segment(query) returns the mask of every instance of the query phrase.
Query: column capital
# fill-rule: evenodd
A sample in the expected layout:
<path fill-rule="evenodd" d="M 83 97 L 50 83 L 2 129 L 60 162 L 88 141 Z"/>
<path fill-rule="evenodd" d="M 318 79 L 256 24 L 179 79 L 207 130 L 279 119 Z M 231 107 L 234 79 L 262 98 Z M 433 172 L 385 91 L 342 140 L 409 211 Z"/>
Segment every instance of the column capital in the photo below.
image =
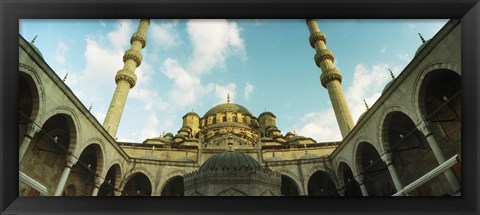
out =
<path fill-rule="evenodd" d="M 65 166 L 69 168 L 72 168 L 74 164 L 75 165 L 77 163 L 78 159 L 74 156 L 72 154 L 68 154 L 66 158 L 66 164 Z"/>
<path fill-rule="evenodd" d="M 98 176 L 96 176 L 94 180 L 94 185 L 95 187 L 100 188 L 101 185 L 103 184 L 104 180 L 102 177 Z"/>
<path fill-rule="evenodd" d="M 432 131 L 433 129 L 432 128 L 433 124 L 431 122 L 427 121 L 423 121 L 423 123 L 419 126 L 419 130 L 426 136 L 424 137 L 427 137 L 433 134 Z"/>
<path fill-rule="evenodd" d="M 387 166 L 392 164 L 392 157 L 391 153 L 386 153 L 382 155 L 381 158 L 385 163 Z"/>
<path fill-rule="evenodd" d="M 27 137 L 31 139 L 33 138 L 33 137 L 40 129 L 34 122 L 30 122 L 29 124 L 28 122 L 27 129 L 25 135 L 25 137 Z"/>
<path fill-rule="evenodd" d="M 358 184 L 361 185 L 364 183 L 364 179 L 363 175 L 358 175 L 354 177 L 354 180 L 357 181 Z"/>

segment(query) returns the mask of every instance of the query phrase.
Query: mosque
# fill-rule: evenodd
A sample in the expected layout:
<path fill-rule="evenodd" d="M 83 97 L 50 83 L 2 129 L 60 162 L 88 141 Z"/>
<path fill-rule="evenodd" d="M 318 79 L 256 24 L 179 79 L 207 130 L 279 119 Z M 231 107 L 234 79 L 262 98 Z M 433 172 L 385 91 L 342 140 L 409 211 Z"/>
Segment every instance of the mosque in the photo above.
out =
<path fill-rule="evenodd" d="M 123 56 L 124 67 L 113 77 L 117 85 L 103 124 L 98 121 L 49 66 L 33 43 L 19 36 L 19 196 L 389 196 L 393 195 L 426 196 L 461 195 L 461 20 L 451 20 L 430 40 L 423 40 L 413 59 L 400 74 L 386 85 L 380 98 L 354 123 L 341 87 L 342 75 L 335 66 L 333 51 L 326 48 L 327 36 L 321 32 L 315 19 L 305 20 L 311 36 L 307 40 L 315 51 L 314 61 L 321 71 L 320 84 L 328 91 L 342 137 L 338 142 L 321 142 L 290 132 L 284 134 L 276 127 L 276 114 L 266 111 L 256 116 L 243 105 L 232 103 L 228 97 L 225 103 L 213 107 L 201 116 L 194 111 L 184 114 L 182 127 L 176 132 L 149 138 L 140 143 L 119 142 L 115 139 L 129 91 L 136 83 L 135 69 L 142 64 L 141 50 L 147 45 L 146 33 L 151 22 L 147 19 L 141 19 L 137 30 L 130 38 L 131 47 Z"/>

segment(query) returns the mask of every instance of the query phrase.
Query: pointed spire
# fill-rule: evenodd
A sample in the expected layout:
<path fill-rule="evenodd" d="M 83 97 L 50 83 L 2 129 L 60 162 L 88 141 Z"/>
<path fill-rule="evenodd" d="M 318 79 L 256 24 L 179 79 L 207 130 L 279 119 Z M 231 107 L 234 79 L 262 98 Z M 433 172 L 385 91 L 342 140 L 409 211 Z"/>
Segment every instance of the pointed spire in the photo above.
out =
<path fill-rule="evenodd" d="M 389 69 L 389 70 L 392 80 L 396 78 L 395 77 L 391 69 Z"/>
<path fill-rule="evenodd" d="M 230 103 L 230 97 L 228 92 L 227 97 L 227 103 Z"/>
<path fill-rule="evenodd" d="M 65 82 L 68 76 L 68 74 L 67 72 L 62 81 Z"/>
<path fill-rule="evenodd" d="M 368 111 L 369 107 L 365 99 L 363 99 L 365 106 Z"/>
<path fill-rule="evenodd" d="M 35 36 L 31 42 L 33 44 L 35 41 L 37 37 L 37 35 L 35 35 Z"/>
<path fill-rule="evenodd" d="M 425 43 L 426 42 L 422 35 L 419 33 L 417 34 L 419 35 L 422 42 L 423 43 Z"/>

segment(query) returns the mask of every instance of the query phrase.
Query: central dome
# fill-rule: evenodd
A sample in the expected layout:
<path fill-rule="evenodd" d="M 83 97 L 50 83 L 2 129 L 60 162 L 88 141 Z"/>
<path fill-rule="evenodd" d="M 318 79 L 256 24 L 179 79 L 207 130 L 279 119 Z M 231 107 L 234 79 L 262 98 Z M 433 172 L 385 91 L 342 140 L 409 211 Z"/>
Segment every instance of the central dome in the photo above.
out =
<path fill-rule="evenodd" d="M 240 105 L 232 103 L 225 103 L 216 106 L 210 109 L 204 116 L 205 117 L 211 115 L 213 115 L 218 113 L 233 112 L 241 113 L 246 115 L 253 116 L 251 112 L 246 108 Z"/>
<path fill-rule="evenodd" d="M 215 155 L 211 157 L 199 168 L 199 172 L 206 171 L 225 170 L 223 171 L 230 170 L 241 170 L 251 172 L 255 172 L 262 167 L 260 165 L 256 160 L 250 156 L 246 154 L 233 151 L 226 151 Z"/>

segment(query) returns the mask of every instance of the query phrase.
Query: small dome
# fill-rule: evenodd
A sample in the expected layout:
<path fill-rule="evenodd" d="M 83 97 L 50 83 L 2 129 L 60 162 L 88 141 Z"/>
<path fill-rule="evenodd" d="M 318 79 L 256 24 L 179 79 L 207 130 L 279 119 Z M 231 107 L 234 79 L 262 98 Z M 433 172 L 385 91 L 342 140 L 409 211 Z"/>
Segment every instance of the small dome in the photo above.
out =
<path fill-rule="evenodd" d="M 314 154 L 309 153 L 305 153 L 304 155 L 299 158 L 302 159 L 310 159 L 319 158 L 319 156 Z"/>
<path fill-rule="evenodd" d="M 215 155 L 211 157 L 199 168 L 199 172 L 205 171 L 228 170 L 244 170 L 250 172 L 258 172 L 256 171 L 262 167 L 255 159 L 250 156 L 246 154 L 233 151 L 226 151 Z"/>
<path fill-rule="evenodd" d="M 39 49 L 35 46 L 33 42 L 29 42 L 30 45 L 36 52 L 42 59 L 43 57 L 43 56 Z"/>
<path fill-rule="evenodd" d="M 268 158 L 264 161 L 280 161 L 285 160 L 283 158 L 275 156 Z"/>
<path fill-rule="evenodd" d="M 431 39 L 428 40 L 421 44 L 421 46 L 416 50 L 418 51 L 416 51 L 414 56 L 415 56 L 427 45 L 430 40 Z"/>
<path fill-rule="evenodd" d="M 390 86 L 390 84 L 391 86 L 394 80 L 392 80 L 388 82 L 382 91 L 382 95 Z"/>
<path fill-rule="evenodd" d="M 259 115 L 259 118 L 263 116 L 269 115 L 270 116 L 276 118 L 276 117 L 273 113 L 266 111 L 268 112 L 264 112 Z"/>
<path fill-rule="evenodd" d="M 149 155 L 145 155 L 139 158 L 143 159 L 154 160 L 159 160 L 159 158 L 151 154 L 147 154 Z"/>
<path fill-rule="evenodd" d="M 182 117 L 184 118 L 189 115 L 193 115 L 199 118 L 199 116 L 196 112 L 190 111 L 192 112 L 189 112 Z"/>
<path fill-rule="evenodd" d="M 203 117 L 210 116 L 208 115 L 213 115 L 218 113 L 231 112 L 241 113 L 246 115 L 253 116 L 251 112 L 246 108 L 240 105 L 232 103 L 225 103 L 216 106 L 210 109 Z"/>
<path fill-rule="evenodd" d="M 183 157 L 178 159 L 175 161 L 186 162 L 196 162 L 196 161 L 188 157 Z"/>
<path fill-rule="evenodd" d="M 362 113 L 359 118 L 358 117 L 357 123 L 361 120 L 366 113 L 368 111 L 366 111 Z"/>

